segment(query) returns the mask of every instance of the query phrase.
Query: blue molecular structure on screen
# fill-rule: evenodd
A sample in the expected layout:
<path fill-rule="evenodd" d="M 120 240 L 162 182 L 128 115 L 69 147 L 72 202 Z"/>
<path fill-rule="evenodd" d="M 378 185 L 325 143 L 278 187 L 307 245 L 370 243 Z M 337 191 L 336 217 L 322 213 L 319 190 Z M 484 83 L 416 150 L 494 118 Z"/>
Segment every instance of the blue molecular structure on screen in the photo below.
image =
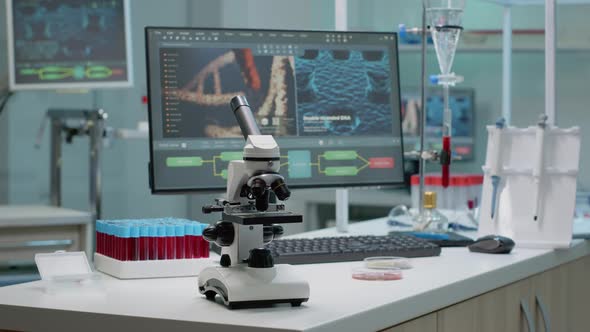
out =
<path fill-rule="evenodd" d="M 303 136 L 324 136 L 391 135 L 393 126 L 392 119 L 391 91 L 392 87 L 390 68 L 390 60 L 385 50 L 363 51 L 337 50 L 306 50 L 304 54 L 295 58 L 297 97 L 298 135 Z M 311 124 L 307 119 L 315 117 L 321 120 Z M 333 121 L 334 117 L 346 120 L 338 121 Z M 329 120 L 320 121 L 325 118 Z"/>

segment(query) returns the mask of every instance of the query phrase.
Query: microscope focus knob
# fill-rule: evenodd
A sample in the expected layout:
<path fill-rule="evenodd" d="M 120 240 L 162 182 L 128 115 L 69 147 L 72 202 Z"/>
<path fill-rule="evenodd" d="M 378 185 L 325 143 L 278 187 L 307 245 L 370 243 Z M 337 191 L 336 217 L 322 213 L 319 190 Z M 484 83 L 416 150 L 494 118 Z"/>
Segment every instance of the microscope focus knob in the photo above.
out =
<path fill-rule="evenodd" d="M 273 258 L 269 249 L 263 248 L 256 248 L 251 250 L 250 249 L 250 254 L 248 260 L 248 267 L 253 268 L 273 268 L 274 264 Z"/>
<path fill-rule="evenodd" d="M 232 223 L 228 222 L 224 222 L 220 221 L 213 225 L 208 227 L 203 230 L 203 236 L 206 240 L 210 242 L 215 242 L 219 246 L 230 246 L 233 242 L 235 234 L 234 227 Z"/>
<path fill-rule="evenodd" d="M 283 227 L 281 225 L 277 224 L 273 224 L 271 225 L 264 225 L 263 228 L 263 243 L 266 244 L 270 243 L 271 241 L 279 239 L 283 235 L 284 231 Z"/>
<path fill-rule="evenodd" d="M 280 239 L 284 233 L 284 230 L 282 226 L 278 224 L 273 224 L 272 227 L 272 229 L 275 241 L 276 239 Z"/>

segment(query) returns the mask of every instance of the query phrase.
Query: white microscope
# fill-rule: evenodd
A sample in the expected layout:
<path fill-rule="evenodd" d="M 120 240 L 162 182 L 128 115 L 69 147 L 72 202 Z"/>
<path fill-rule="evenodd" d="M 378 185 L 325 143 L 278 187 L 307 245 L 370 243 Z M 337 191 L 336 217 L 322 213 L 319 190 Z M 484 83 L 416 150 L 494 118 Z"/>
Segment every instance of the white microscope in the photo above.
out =
<path fill-rule="evenodd" d="M 243 159 L 229 162 L 226 198 L 217 199 L 215 205 L 203 207 L 203 213 L 222 212 L 221 221 L 203 230 L 203 236 L 207 241 L 216 243 L 222 248 L 220 266 L 209 267 L 200 272 L 198 280 L 199 292 L 212 301 L 218 294 L 229 309 L 266 306 L 278 303 L 289 303 L 293 306 L 299 306 L 309 298 L 309 283 L 298 275 L 295 267 L 285 264 L 274 265 L 270 251 L 263 246 L 283 235 L 282 223 L 302 223 L 302 216 L 285 211 L 284 204 L 271 203 L 271 190 L 279 201 L 286 201 L 290 196 L 290 192 L 282 176 L 278 173 L 280 166 L 280 153 L 278 145 L 271 135 L 261 135 L 246 99 L 242 96 L 235 96 L 230 104 L 246 141 L 243 151 Z"/>

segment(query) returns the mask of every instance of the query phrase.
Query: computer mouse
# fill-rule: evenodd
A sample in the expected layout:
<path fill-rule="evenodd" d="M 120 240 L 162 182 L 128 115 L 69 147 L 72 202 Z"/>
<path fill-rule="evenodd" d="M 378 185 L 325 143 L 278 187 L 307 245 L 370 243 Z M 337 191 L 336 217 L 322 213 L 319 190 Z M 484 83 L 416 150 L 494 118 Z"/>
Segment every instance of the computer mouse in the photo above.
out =
<path fill-rule="evenodd" d="M 511 252 L 515 245 L 515 242 L 510 238 L 498 235 L 489 235 L 478 238 L 473 244 L 467 246 L 471 252 L 485 253 L 496 254 L 507 254 Z"/>

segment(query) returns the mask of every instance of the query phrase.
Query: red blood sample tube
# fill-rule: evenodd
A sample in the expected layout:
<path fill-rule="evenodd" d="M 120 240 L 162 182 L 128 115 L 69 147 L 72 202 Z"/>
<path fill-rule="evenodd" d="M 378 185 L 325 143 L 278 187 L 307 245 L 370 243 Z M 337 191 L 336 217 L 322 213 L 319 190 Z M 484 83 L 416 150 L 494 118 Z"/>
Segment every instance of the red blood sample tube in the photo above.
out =
<path fill-rule="evenodd" d="M 185 236 L 184 225 L 179 221 L 175 226 L 175 242 L 176 246 L 175 257 L 177 259 L 184 259 L 185 257 Z"/>
<path fill-rule="evenodd" d="M 199 247 L 200 253 L 200 257 L 203 258 L 208 258 L 209 256 L 209 242 L 205 240 L 202 236 L 199 237 L 200 243 L 200 249 Z"/>
<path fill-rule="evenodd" d="M 112 248 L 112 244 L 113 228 L 111 224 L 107 223 L 105 226 L 106 233 L 105 236 L 105 244 L 104 253 L 106 256 L 113 257 Z"/>
<path fill-rule="evenodd" d="M 98 233 L 97 246 L 97 250 L 99 253 L 104 255 L 105 247 L 106 232 L 105 228 L 105 224 L 102 220 L 100 223 L 100 232 Z M 98 225 L 97 223 L 97 229 L 99 226 Z"/>
<path fill-rule="evenodd" d="M 166 226 L 162 224 L 157 226 L 157 234 L 156 238 L 157 246 L 157 259 L 160 260 L 165 260 L 166 258 Z"/>
<path fill-rule="evenodd" d="M 102 230 L 102 235 L 101 254 L 103 255 L 107 255 L 107 248 L 109 233 L 109 224 L 103 220 L 101 228 Z"/>
<path fill-rule="evenodd" d="M 102 240 L 102 235 L 103 235 L 101 227 L 102 227 L 102 221 L 98 220 L 97 220 L 95 225 L 96 235 L 96 251 L 97 253 L 102 254 L 101 250 Z"/>
<path fill-rule="evenodd" d="M 118 245 L 119 247 L 119 227 L 115 222 L 113 225 L 113 232 L 111 240 L 112 248 L 112 254 L 114 259 L 119 259 L 119 253 L 120 251 Z"/>
<path fill-rule="evenodd" d="M 200 239 L 202 235 L 202 228 L 200 224 L 196 223 L 197 224 L 193 224 L 194 230 L 194 232 L 191 241 L 192 239 L 193 258 L 201 258 L 201 254 L 200 249 L 201 247 L 201 243 Z"/>
<path fill-rule="evenodd" d="M 166 259 L 176 259 L 176 246 L 175 229 L 175 225 L 171 224 L 167 224 L 169 225 L 166 225 L 166 235 L 165 239 L 166 247 Z"/>
<path fill-rule="evenodd" d="M 122 254 L 121 245 L 121 238 L 122 228 L 119 224 L 115 224 L 114 227 L 114 232 L 112 241 L 113 243 L 113 258 L 119 260 L 121 260 L 121 252 Z"/>
<path fill-rule="evenodd" d="M 205 239 L 202 235 L 203 230 L 209 226 L 206 224 L 200 224 L 200 233 L 198 237 L 199 245 L 199 257 L 202 258 L 208 258 L 209 256 L 209 242 L 205 240 Z"/>
<path fill-rule="evenodd" d="M 190 259 L 194 258 L 193 244 L 193 240 L 192 239 L 194 236 L 194 227 L 193 223 L 187 223 L 184 225 L 185 231 L 185 257 L 186 259 Z"/>
<path fill-rule="evenodd" d="M 119 258 L 118 257 L 117 242 L 118 231 L 118 227 L 114 222 L 111 226 L 111 231 L 112 231 L 110 239 L 110 247 L 111 257 L 115 259 Z"/>
<path fill-rule="evenodd" d="M 104 232 L 102 228 L 103 224 L 104 225 L 102 221 L 98 220 L 96 222 L 96 252 L 97 252 L 102 255 L 103 254 L 102 252 L 103 238 Z"/>
<path fill-rule="evenodd" d="M 158 239 L 157 234 L 158 230 L 158 226 L 154 224 L 153 224 L 148 227 L 148 259 L 151 260 L 157 260 L 158 258 Z"/>
<path fill-rule="evenodd" d="M 149 258 L 149 226 L 144 224 L 139 226 L 140 230 L 139 239 L 139 260 L 148 260 Z"/>
<path fill-rule="evenodd" d="M 140 226 L 138 225 L 131 225 L 130 240 L 130 245 L 128 255 L 129 260 L 134 261 L 138 261 L 140 257 Z"/>
<path fill-rule="evenodd" d="M 120 248 L 120 254 L 119 259 L 123 261 L 127 261 L 131 259 L 132 253 L 131 253 L 133 245 L 131 235 L 131 226 L 123 224 L 121 225 L 120 242 L 119 246 Z"/>

